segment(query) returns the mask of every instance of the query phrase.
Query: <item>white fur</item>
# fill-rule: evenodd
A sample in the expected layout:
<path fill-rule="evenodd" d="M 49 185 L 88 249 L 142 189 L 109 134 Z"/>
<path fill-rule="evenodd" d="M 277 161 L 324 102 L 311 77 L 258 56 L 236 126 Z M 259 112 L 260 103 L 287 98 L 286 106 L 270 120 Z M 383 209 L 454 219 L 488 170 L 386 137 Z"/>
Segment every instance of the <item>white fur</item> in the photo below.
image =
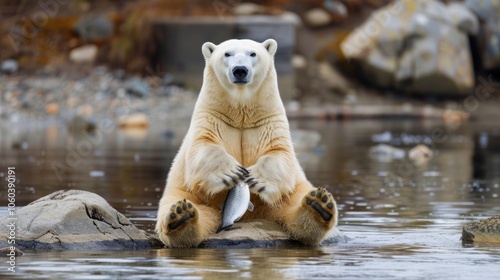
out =
<path fill-rule="evenodd" d="M 278 221 L 292 236 L 296 236 L 308 244 L 317 244 L 336 222 L 336 218 L 328 222 L 320 220 L 320 216 L 306 204 L 306 195 L 314 189 L 307 180 L 295 156 L 291 140 L 288 122 L 278 89 L 274 58 L 277 48 L 277 42 L 270 39 L 260 43 L 250 40 L 228 40 L 218 45 L 208 42 L 202 45 L 202 52 L 206 61 L 203 82 L 188 132 L 170 170 L 165 191 L 161 200 L 156 228 L 163 242 L 176 247 L 195 246 L 214 232 L 221 220 L 220 207 L 225 199 L 228 190 L 232 187 L 222 182 L 231 180 L 227 177 L 238 172 L 238 165 L 247 169 L 258 184 L 249 190 L 256 210 L 247 213 L 241 218 L 263 218 Z M 195 218 L 187 220 L 182 226 L 173 230 L 168 228 L 171 205 L 177 203 L 180 199 L 185 199 L 194 206 Z M 246 83 L 235 83 L 231 69 L 236 66 L 247 67 L 248 75 Z"/>

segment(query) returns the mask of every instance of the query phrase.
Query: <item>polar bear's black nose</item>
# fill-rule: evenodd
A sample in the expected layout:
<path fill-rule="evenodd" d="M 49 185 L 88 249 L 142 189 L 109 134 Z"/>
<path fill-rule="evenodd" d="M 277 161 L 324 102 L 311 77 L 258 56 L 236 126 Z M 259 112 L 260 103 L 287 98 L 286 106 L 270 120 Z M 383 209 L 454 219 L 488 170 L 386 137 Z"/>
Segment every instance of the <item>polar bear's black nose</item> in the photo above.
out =
<path fill-rule="evenodd" d="M 246 77 L 248 73 L 248 69 L 246 67 L 242 66 L 238 66 L 234 67 L 232 72 L 233 72 L 234 77 L 238 79 L 242 79 Z"/>

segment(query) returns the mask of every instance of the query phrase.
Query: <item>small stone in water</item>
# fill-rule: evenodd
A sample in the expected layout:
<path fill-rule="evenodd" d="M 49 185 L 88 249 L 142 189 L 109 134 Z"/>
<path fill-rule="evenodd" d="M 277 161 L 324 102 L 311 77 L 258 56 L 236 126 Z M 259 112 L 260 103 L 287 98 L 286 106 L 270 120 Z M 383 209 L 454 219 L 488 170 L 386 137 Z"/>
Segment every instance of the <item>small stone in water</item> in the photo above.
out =
<path fill-rule="evenodd" d="M 90 174 L 91 177 L 103 177 L 105 176 L 105 172 L 103 171 L 93 170 L 95 171 L 91 171 Z"/>
<path fill-rule="evenodd" d="M 386 171 L 380 171 L 377 173 L 378 176 L 383 177 L 389 176 L 387 175 L 390 174 Z"/>
<path fill-rule="evenodd" d="M 440 172 L 436 171 L 426 171 L 424 172 L 423 173 L 423 177 L 438 177 L 440 176 Z"/>
<path fill-rule="evenodd" d="M 29 148 L 29 144 L 26 142 L 25 141 L 19 142 L 18 143 L 17 141 L 13 143 L 12 146 L 13 149 L 18 149 L 27 150 Z"/>

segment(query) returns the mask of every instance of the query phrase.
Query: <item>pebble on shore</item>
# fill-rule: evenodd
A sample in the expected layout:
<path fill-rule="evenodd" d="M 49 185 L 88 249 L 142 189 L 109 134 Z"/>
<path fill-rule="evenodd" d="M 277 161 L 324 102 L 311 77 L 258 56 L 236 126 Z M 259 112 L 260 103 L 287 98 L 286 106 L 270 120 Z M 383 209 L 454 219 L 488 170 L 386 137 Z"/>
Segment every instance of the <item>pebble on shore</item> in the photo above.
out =
<path fill-rule="evenodd" d="M 122 128 L 140 128 L 144 129 L 148 128 L 149 124 L 149 119 L 145 114 L 139 113 L 133 113 L 135 114 L 128 115 L 120 118 L 119 121 L 119 127 Z"/>

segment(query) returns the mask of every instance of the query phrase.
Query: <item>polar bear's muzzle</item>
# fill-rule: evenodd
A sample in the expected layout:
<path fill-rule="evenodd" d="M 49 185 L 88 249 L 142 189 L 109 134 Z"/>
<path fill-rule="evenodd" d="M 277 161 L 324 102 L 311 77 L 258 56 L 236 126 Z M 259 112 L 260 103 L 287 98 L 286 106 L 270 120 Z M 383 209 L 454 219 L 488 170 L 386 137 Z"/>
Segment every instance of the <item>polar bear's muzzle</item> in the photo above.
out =
<path fill-rule="evenodd" d="M 245 84 L 249 82 L 249 71 L 247 67 L 243 66 L 236 66 L 234 67 L 233 67 L 231 72 L 232 74 L 232 82 L 236 84 Z"/>

